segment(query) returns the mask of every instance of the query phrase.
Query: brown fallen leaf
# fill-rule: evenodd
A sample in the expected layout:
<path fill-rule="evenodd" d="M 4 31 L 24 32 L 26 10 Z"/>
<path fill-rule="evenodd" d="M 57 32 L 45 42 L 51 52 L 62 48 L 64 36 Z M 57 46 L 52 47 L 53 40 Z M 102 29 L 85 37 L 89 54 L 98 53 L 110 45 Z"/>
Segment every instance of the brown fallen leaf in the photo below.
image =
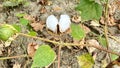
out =
<path fill-rule="evenodd" d="M 80 26 L 83 30 L 84 28 L 84 30 L 86 34 L 90 32 L 91 31 L 87 26 L 80 24 Z"/>
<path fill-rule="evenodd" d="M 32 26 L 35 31 L 40 31 L 38 30 L 42 31 L 44 26 L 45 26 L 44 23 L 44 21 L 40 21 L 36 18 L 29 15 L 25 15 L 24 18 L 30 21 L 30 25 Z M 38 21 L 37 22 L 37 20 L 38 20 Z"/>
<path fill-rule="evenodd" d="M 38 22 L 35 22 L 30 24 L 33 28 L 35 31 L 40 31 L 38 30 L 42 31 L 45 25 L 43 23 L 45 22 L 41 21 L 37 23 Z"/>
<path fill-rule="evenodd" d="M 33 43 L 29 43 L 27 49 L 28 55 L 33 58 L 36 50 L 37 50 L 39 45 L 36 45 L 38 44 L 31 42 Z"/>
<path fill-rule="evenodd" d="M 92 47 L 87 47 L 88 52 L 91 54 L 92 54 L 94 61 L 97 57 L 98 52 L 97 54 L 96 49 L 97 48 Z M 89 39 L 91 40 L 87 40 L 86 42 L 89 46 L 90 45 L 100 46 L 100 45 L 98 41 L 94 39 Z"/>
<path fill-rule="evenodd" d="M 84 38 L 81 40 L 75 40 L 74 38 L 73 42 L 74 44 L 78 44 L 83 45 L 85 44 L 85 39 Z M 83 49 L 84 46 L 78 46 L 82 49 Z"/>
<path fill-rule="evenodd" d="M 86 43 L 91 45 L 100 46 L 100 45 L 98 41 L 94 39 L 89 39 L 91 40 L 87 40 Z M 92 47 L 88 47 L 88 49 L 89 53 L 90 53 L 94 52 L 96 48 Z"/>
<path fill-rule="evenodd" d="M 114 16 L 109 16 L 107 19 L 107 24 L 108 26 L 112 26 L 116 25 L 115 20 L 113 17 Z M 105 18 L 103 17 L 101 17 L 100 22 L 101 24 L 105 24 Z"/>

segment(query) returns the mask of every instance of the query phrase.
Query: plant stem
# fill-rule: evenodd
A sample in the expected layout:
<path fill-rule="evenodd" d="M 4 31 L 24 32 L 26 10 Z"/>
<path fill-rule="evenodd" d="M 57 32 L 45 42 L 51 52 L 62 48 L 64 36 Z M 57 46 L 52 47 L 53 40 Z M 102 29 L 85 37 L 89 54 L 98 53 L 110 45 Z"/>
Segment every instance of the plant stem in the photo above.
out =
<path fill-rule="evenodd" d="M 58 44 L 60 47 L 60 45 L 64 46 L 62 45 L 67 46 L 87 46 L 96 48 L 100 50 L 102 50 L 106 52 L 120 56 L 120 54 L 107 49 L 102 47 L 102 46 L 93 45 L 87 44 L 81 44 L 83 45 L 80 44 L 70 43 L 58 42 L 47 39 L 38 37 L 25 34 L 21 33 L 18 34 L 20 35 L 33 38 L 36 39 L 43 41 L 49 42 L 54 44 Z"/>
<path fill-rule="evenodd" d="M 51 40 L 38 37 L 25 34 L 21 33 L 18 34 L 24 36 L 29 37 L 40 40 L 52 43 L 57 44 L 60 46 L 59 49 L 60 50 L 61 50 L 61 46 L 62 47 L 61 45 L 67 46 L 86 46 L 93 47 L 106 52 L 120 56 L 120 54 L 107 49 L 100 46 L 93 45 L 87 44 L 82 45 L 84 44 L 81 45 L 81 44 L 67 43 L 60 42 L 62 43 L 54 41 Z M 14 56 L 10 57 L 1 57 L 0 60 L 12 59 L 15 58 L 28 57 L 29 57 L 29 56 L 25 54 L 25 55 Z M 60 56 L 60 53 L 59 54 Z M 60 57 L 59 56 L 59 58 L 60 58 Z M 59 60 L 58 59 L 58 61 L 59 61 Z M 60 51 L 59 51 L 59 52 L 60 52 Z"/>
<path fill-rule="evenodd" d="M 105 21 L 104 19 L 105 25 L 104 29 L 106 41 L 107 45 L 107 49 L 109 49 L 109 45 L 108 36 L 108 27 L 107 23 L 108 25 L 108 20 L 109 16 L 108 9 L 109 0 L 106 0 L 105 9 Z M 111 62 L 110 54 L 108 54 L 110 60 Z"/>
<path fill-rule="evenodd" d="M 58 68 L 60 68 L 60 64 L 61 52 L 61 46 L 59 46 L 58 53 Z"/>
<path fill-rule="evenodd" d="M 107 49 L 109 47 L 108 36 L 108 25 L 107 27 L 108 19 L 107 21 L 108 17 L 108 5 L 109 1 L 107 0 L 106 0 L 105 11 L 105 25 L 104 30 L 106 39 L 107 45 Z"/>
<path fill-rule="evenodd" d="M 1 57 L 0 60 L 11 59 L 16 58 L 27 57 L 29 56 L 25 54 L 26 55 L 21 55 L 9 57 Z"/>

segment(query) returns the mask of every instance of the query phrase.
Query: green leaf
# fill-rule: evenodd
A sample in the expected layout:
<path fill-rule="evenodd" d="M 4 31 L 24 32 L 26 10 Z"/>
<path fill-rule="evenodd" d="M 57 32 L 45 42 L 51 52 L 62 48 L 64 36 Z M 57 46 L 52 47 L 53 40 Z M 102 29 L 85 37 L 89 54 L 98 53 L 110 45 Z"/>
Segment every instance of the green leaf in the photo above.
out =
<path fill-rule="evenodd" d="M 13 24 L 15 25 L 11 25 L 19 32 L 21 32 L 21 27 L 19 25 Z"/>
<path fill-rule="evenodd" d="M 91 55 L 87 53 L 80 56 L 77 56 L 78 62 L 80 66 L 80 68 L 92 68 L 94 64 L 94 61 Z"/>
<path fill-rule="evenodd" d="M 99 43 L 103 46 L 106 47 L 107 46 L 107 42 L 105 38 L 106 37 L 99 36 L 98 39 Z"/>
<path fill-rule="evenodd" d="M 120 56 L 114 55 L 116 54 L 111 54 L 111 58 L 113 62 L 115 60 Z"/>
<path fill-rule="evenodd" d="M 4 41 L 8 40 L 10 36 L 11 37 L 14 33 L 13 30 L 12 30 L 8 28 L 1 28 L 0 31 L 0 39 Z"/>
<path fill-rule="evenodd" d="M 36 36 L 37 34 L 38 33 L 34 31 L 30 31 L 28 34 L 32 36 Z"/>
<path fill-rule="evenodd" d="M 71 24 L 71 28 L 72 30 L 71 34 L 74 39 L 79 40 L 83 39 L 85 36 L 85 32 L 84 31 L 79 25 L 75 24 Z"/>
<path fill-rule="evenodd" d="M 29 21 L 29 20 L 24 19 L 26 18 L 20 18 L 20 23 L 23 25 L 28 25 Z"/>
<path fill-rule="evenodd" d="M 41 68 L 42 68 L 46 66 L 48 66 L 55 60 L 56 56 L 55 51 L 54 53 L 53 49 L 50 49 L 52 48 L 48 45 L 41 45 L 37 50 L 33 59 L 33 61 L 32 68 L 38 68 L 36 67 Z"/>
<path fill-rule="evenodd" d="M 102 5 L 101 5 L 97 3 L 92 0 L 93 1 L 89 0 L 80 0 L 80 2 L 76 8 L 76 10 L 82 11 L 81 12 L 81 19 L 82 17 L 83 21 L 90 20 L 99 20 L 102 15 Z"/>
<path fill-rule="evenodd" d="M 9 38 L 10 37 L 16 33 L 17 31 L 13 26 L 6 24 L 2 24 L 4 25 L 0 25 L 0 39 L 4 41 L 8 40 Z"/>
<path fill-rule="evenodd" d="M 22 17 L 26 15 L 25 13 L 17 13 L 16 16 L 18 17 Z"/>

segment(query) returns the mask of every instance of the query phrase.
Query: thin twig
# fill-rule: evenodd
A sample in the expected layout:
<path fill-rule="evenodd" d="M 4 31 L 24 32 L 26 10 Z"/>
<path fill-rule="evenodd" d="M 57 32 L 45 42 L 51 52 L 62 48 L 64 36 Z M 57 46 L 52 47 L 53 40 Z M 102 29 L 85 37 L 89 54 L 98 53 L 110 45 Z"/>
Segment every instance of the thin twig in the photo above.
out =
<path fill-rule="evenodd" d="M 108 28 L 107 24 L 108 20 L 107 21 L 108 15 L 108 5 L 109 1 L 107 0 L 106 0 L 105 13 L 105 22 L 104 20 L 105 24 L 104 31 L 105 32 L 105 36 L 107 44 L 107 49 L 109 47 L 108 36 Z"/>
<path fill-rule="evenodd" d="M 61 52 L 61 46 L 59 46 L 58 53 L 58 68 L 60 68 L 60 64 Z"/>
<path fill-rule="evenodd" d="M 109 0 L 106 0 L 105 9 L 105 17 L 104 15 L 105 18 L 104 23 L 105 21 L 105 25 L 104 29 L 106 41 L 107 45 L 107 49 L 109 49 L 109 48 L 108 35 L 108 24 L 107 26 L 108 22 L 108 16 L 109 18 L 108 8 Z M 108 54 L 110 60 L 111 62 L 110 54 Z"/>
<path fill-rule="evenodd" d="M 21 55 L 9 57 L 1 57 L 0 60 L 4 60 L 8 59 L 19 58 L 24 57 L 28 57 L 28 55 L 24 54 L 25 55 Z"/>
<path fill-rule="evenodd" d="M 82 44 L 69 43 L 67 43 L 61 42 L 63 43 L 54 41 L 47 39 L 38 37 L 29 35 L 27 34 L 19 33 L 19 35 L 20 35 L 33 38 L 36 39 L 43 41 L 49 42 L 55 44 L 67 46 L 88 46 L 96 48 L 100 50 L 102 50 L 106 52 L 120 56 L 120 54 L 116 52 L 114 52 L 105 48 L 104 48 L 100 46 L 98 46 L 86 44 L 82 45 L 84 44 L 80 45 Z"/>
<path fill-rule="evenodd" d="M 90 47 L 93 47 L 106 52 L 113 54 L 120 56 L 120 54 L 116 52 L 109 50 L 106 48 L 102 48 L 104 47 L 94 45 L 90 45 Z"/>

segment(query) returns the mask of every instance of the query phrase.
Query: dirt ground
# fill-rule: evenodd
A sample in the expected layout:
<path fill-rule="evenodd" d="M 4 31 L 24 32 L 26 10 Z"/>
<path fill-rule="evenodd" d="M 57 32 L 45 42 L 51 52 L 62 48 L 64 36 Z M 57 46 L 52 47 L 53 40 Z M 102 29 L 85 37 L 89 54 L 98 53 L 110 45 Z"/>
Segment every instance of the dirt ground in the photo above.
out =
<path fill-rule="evenodd" d="M 5 23 L 10 24 L 19 24 L 19 18 L 15 15 L 18 13 L 24 13 L 29 14 L 29 15 L 34 17 L 37 18 L 38 22 L 40 20 L 45 22 L 47 17 L 52 14 L 56 15 L 58 17 L 62 14 L 68 14 L 71 18 L 74 15 L 79 15 L 79 12 L 75 10 L 76 5 L 77 7 L 78 1 L 79 0 L 50 0 L 51 5 L 41 5 L 39 2 L 39 0 L 29 0 L 29 5 L 25 6 L 21 5 L 14 7 L 9 8 L 1 7 L 0 8 L 0 24 L 7 22 Z M 56 51 L 56 55 L 58 52 L 58 46 L 55 46 L 54 44 L 38 40 L 39 39 L 35 39 L 19 35 L 8 47 L 1 47 L 0 49 L 4 53 L 0 54 L 0 58 L 1 57 L 7 56 L 5 57 L 12 56 L 17 56 L 25 54 L 27 54 L 27 45 L 32 42 L 34 43 L 41 44 L 46 44 L 44 43 L 50 44 L 52 48 Z M 60 67 L 63 68 L 80 68 L 79 63 L 78 65 L 77 58 L 74 56 L 78 56 L 84 53 L 87 53 L 88 51 L 86 47 L 85 46 L 82 50 L 80 47 L 63 47 L 61 51 L 61 60 Z M 33 58 L 23 57 L 21 58 L 17 58 L 4 60 L 0 60 L 0 68 L 13 68 L 14 63 L 15 64 L 17 64 L 21 65 L 21 68 L 30 68 L 33 60 L 31 59 Z M 93 68 L 101 68 L 105 65 L 102 64 L 107 63 L 111 61 L 107 58 L 109 57 L 106 58 L 106 52 L 97 49 L 95 50 L 97 54 L 96 56 L 95 63 Z M 120 53 L 120 44 L 112 39 L 109 38 L 109 40 L 110 48 L 115 51 L 119 53 Z M 114 26 L 112 26 L 108 27 L 109 32 L 120 40 L 120 39 L 119 35 L 120 31 L 116 25 Z M 38 37 L 49 38 L 47 39 L 52 39 L 55 37 L 47 33 L 47 32 L 45 27 L 43 31 L 38 31 Z M 64 34 L 66 35 L 61 36 L 62 41 L 65 42 L 71 43 L 73 42 L 73 38 L 68 34 Z M 115 12 L 114 16 L 115 18 L 118 22 L 119 25 L 120 23 L 120 21 L 117 20 L 120 20 L 120 10 L 117 9 Z M 92 30 L 91 31 L 93 30 L 93 33 L 95 30 L 99 31 L 97 32 L 102 31 L 102 29 L 98 27 L 94 28 L 90 27 L 92 26 L 87 26 L 89 24 L 84 24 Z M 48 68 L 57 68 L 57 64 L 58 60 L 56 59 L 52 65 Z M 23 26 L 21 26 L 22 28 L 22 33 L 26 33 L 27 31 L 27 27 Z M 91 35 L 92 34 L 88 34 L 88 35 L 87 39 L 91 39 L 95 37 L 91 36 Z M 3 0 L 0 1 L 0 6 L 2 5 L 3 1 Z M 40 9 L 44 6 L 46 8 L 43 10 Z M 44 11 L 45 9 L 45 12 L 41 12 Z M 107 62 L 104 62 L 105 61 Z"/>

